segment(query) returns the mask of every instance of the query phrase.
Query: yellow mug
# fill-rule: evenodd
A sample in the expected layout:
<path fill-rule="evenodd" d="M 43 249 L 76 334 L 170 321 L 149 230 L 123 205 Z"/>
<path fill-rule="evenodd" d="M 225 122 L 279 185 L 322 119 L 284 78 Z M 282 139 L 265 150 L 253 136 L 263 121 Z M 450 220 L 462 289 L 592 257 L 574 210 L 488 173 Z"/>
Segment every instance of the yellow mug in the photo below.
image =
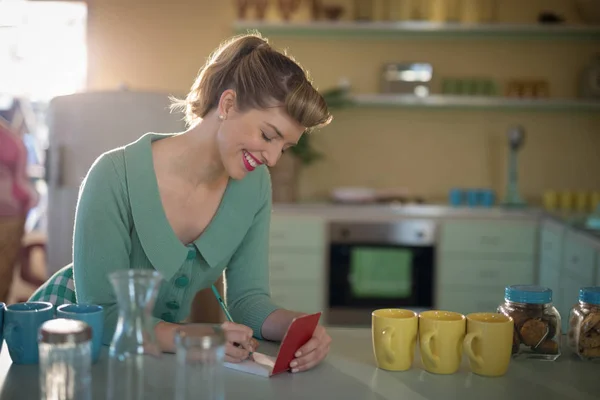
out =
<path fill-rule="evenodd" d="M 377 366 L 382 369 L 393 371 L 404 371 L 410 369 L 413 363 L 418 327 L 418 316 L 414 311 L 399 309 L 380 309 L 372 312 L 372 339 L 374 352 Z"/>
<path fill-rule="evenodd" d="M 498 313 L 473 313 L 467 315 L 467 332 L 464 342 L 464 349 L 469 359 L 471 369 L 475 374 L 492 377 L 505 375 L 510 362 L 512 352 L 513 334 L 514 324 L 513 319 L 502 314 Z"/>
<path fill-rule="evenodd" d="M 429 372 L 439 374 L 452 374 L 456 372 L 460 366 L 462 359 L 462 348 L 465 335 L 465 316 L 461 314 L 454 312 L 435 310 L 420 312 L 419 319 L 419 336 L 421 359 L 425 368 Z"/>

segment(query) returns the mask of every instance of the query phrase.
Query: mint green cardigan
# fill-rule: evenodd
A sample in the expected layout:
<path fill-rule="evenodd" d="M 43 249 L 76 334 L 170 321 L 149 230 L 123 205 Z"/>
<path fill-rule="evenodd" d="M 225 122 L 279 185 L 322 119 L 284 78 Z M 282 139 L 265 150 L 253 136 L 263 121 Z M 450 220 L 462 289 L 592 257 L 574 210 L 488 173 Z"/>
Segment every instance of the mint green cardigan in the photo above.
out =
<path fill-rule="evenodd" d="M 235 322 L 249 326 L 257 338 L 261 338 L 261 328 L 268 315 L 278 308 L 270 299 L 268 259 L 268 246 L 271 205 L 271 185 L 269 173 L 265 165 L 261 166 L 241 180 L 230 180 L 216 214 L 200 237 L 192 243 L 185 244 L 180 241 L 171 228 L 162 206 L 152 159 L 151 142 L 171 135 L 149 133 L 129 145 L 105 153 L 96 160 L 82 183 L 76 213 L 74 232 L 73 269 L 77 302 L 103 305 L 105 313 L 105 328 L 104 343 L 110 343 L 116 325 L 118 313 L 115 294 L 107 276 L 110 272 L 125 268 L 154 269 L 164 278 L 157 297 L 153 314 L 155 323 L 159 321 L 176 322 L 184 320 L 189 314 L 192 300 L 197 292 L 211 286 L 225 270 L 225 300 Z"/>

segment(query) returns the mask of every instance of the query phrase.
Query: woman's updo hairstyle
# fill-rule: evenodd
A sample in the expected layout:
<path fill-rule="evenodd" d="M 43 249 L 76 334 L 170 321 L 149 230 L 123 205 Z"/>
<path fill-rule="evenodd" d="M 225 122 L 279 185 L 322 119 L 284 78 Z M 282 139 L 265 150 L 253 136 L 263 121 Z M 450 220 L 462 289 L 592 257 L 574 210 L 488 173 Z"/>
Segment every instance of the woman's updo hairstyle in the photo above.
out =
<path fill-rule="evenodd" d="M 274 49 L 258 34 L 238 35 L 220 45 L 209 58 L 200 71 L 187 96 L 184 100 L 173 99 L 172 109 L 184 109 L 187 125 L 193 125 L 204 117 L 217 106 L 223 92 L 229 88 L 236 91 L 236 108 L 242 112 L 252 109 L 263 109 L 282 104 L 290 117 L 307 129 L 326 125 L 332 120 L 325 100 L 312 85 L 305 72 L 291 57 Z"/>

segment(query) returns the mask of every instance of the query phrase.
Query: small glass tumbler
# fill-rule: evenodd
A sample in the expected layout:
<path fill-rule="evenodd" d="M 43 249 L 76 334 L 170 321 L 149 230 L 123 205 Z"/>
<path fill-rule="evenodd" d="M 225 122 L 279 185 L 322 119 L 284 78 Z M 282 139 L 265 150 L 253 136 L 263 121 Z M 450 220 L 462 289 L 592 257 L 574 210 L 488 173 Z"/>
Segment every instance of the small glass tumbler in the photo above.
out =
<path fill-rule="evenodd" d="M 224 400 L 224 381 L 223 377 L 225 350 L 225 338 L 223 333 L 217 329 L 213 332 L 195 332 L 191 330 L 180 329 L 175 333 L 176 356 L 177 363 L 176 370 L 175 400 L 195 400 L 199 399 Z"/>

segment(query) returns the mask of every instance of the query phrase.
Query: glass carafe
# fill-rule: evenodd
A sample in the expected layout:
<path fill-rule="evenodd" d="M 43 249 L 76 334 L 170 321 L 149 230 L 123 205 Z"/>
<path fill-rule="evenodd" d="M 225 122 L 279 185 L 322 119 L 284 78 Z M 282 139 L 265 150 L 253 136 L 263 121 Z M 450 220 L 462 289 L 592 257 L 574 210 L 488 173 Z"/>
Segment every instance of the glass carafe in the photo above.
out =
<path fill-rule="evenodd" d="M 144 269 L 119 270 L 110 274 L 109 279 L 115 292 L 119 309 L 119 314 L 116 328 L 109 350 L 109 372 L 107 394 L 107 400 L 127 399 L 132 400 L 148 400 L 157 394 L 155 385 L 162 380 L 157 379 L 160 374 L 158 366 L 162 353 L 155 336 L 152 320 L 152 313 L 162 276 L 154 270 Z"/>

